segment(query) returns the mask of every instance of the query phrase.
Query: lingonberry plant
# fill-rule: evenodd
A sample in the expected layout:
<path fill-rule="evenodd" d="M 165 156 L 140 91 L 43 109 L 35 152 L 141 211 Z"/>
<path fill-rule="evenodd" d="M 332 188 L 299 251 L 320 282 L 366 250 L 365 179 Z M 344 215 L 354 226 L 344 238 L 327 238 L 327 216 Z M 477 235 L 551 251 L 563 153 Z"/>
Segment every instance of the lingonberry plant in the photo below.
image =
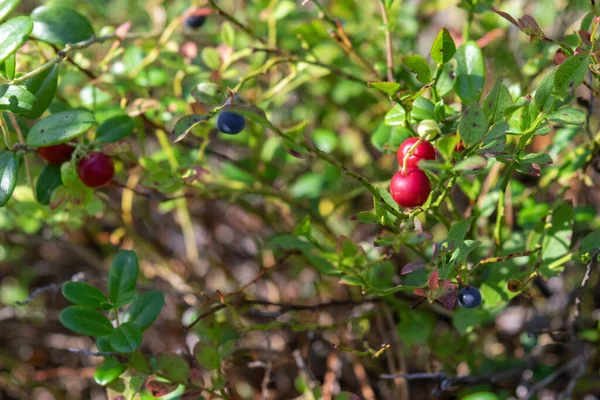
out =
<path fill-rule="evenodd" d="M 600 11 L 594 1 L 528 3 L 463 0 L 457 2 L 279 0 L 63 1 L 55 2 L 0 0 L 0 236 L 0 288 L 3 358 L 0 386 L 9 398 L 210 399 L 433 399 L 584 398 L 597 395 L 600 332 L 597 263 L 600 252 L 599 182 L 600 122 L 598 116 Z"/>

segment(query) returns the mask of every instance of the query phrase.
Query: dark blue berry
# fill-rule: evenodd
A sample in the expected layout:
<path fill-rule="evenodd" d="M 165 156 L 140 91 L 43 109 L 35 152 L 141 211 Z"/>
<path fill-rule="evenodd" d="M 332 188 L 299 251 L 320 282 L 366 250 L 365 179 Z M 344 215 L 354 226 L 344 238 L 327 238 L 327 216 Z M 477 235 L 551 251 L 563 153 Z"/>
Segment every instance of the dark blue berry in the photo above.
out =
<path fill-rule="evenodd" d="M 458 296 L 458 302 L 461 307 L 468 308 L 475 308 L 479 306 L 482 302 L 482 298 L 481 293 L 478 288 L 472 287 L 466 287 L 461 289 Z"/>
<path fill-rule="evenodd" d="M 243 130 L 245 126 L 245 118 L 238 114 L 232 112 L 226 111 L 222 111 L 217 118 L 217 127 L 220 132 L 227 134 L 237 134 Z"/>
<path fill-rule="evenodd" d="M 192 29 L 197 29 L 201 27 L 205 22 L 206 20 L 206 16 L 200 16 L 192 15 L 187 18 L 186 18 L 185 22 L 186 26 Z"/>

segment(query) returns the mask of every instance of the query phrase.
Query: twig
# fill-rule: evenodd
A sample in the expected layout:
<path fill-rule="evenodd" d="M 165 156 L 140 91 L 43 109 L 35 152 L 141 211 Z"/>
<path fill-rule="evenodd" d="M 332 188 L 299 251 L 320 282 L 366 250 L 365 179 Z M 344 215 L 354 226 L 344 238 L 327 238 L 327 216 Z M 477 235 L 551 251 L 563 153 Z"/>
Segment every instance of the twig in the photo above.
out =
<path fill-rule="evenodd" d="M 451 377 L 444 373 L 435 373 L 387 374 L 380 375 L 380 379 L 389 380 L 400 378 L 404 378 L 408 381 L 427 380 L 436 381 L 440 381 L 440 390 L 444 391 L 448 391 L 457 386 L 463 386 L 474 385 L 482 383 L 495 384 L 498 382 L 520 375 L 522 369 L 516 369 L 507 371 L 485 376 L 467 376 Z"/>
<path fill-rule="evenodd" d="M 273 302 L 262 300 L 254 300 L 242 299 L 238 301 L 228 302 L 229 306 L 240 307 L 253 305 L 281 307 L 281 314 L 291 311 L 314 311 L 332 307 L 355 306 L 367 303 L 375 303 L 382 300 L 375 298 L 373 299 L 366 299 L 359 301 L 344 300 L 340 301 L 333 301 L 325 303 L 321 303 L 310 305 L 297 304 L 293 303 Z M 184 331 L 187 332 L 201 320 L 228 306 L 226 304 L 219 304 L 204 313 L 199 315 L 194 321 L 184 328 Z"/>
<path fill-rule="evenodd" d="M 394 81 L 393 66 L 393 48 L 391 38 L 391 34 L 386 6 L 384 0 L 379 0 L 378 5 L 379 3 L 380 13 L 381 11 L 383 23 L 385 27 L 386 50 L 387 72 L 387 79 L 390 83 Z"/>
<path fill-rule="evenodd" d="M 17 301 L 15 305 L 22 306 L 27 305 L 35 298 L 41 294 L 49 291 L 53 292 L 57 292 L 61 290 L 64 285 L 69 282 L 77 282 L 85 280 L 86 277 L 84 273 L 80 272 L 74 275 L 73 275 L 71 279 L 67 281 L 63 282 L 59 284 L 52 284 L 35 289 L 29 296 L 26 300 L 22 301 Z"/>
<path fill-rule="evenodd" d="M 574 375 L 571 378 L 566 388 L 563 393 L 559 396 L 559 400 L 571 400 L 573 392 L 579 379 L 584 376 L 587 371 L 589 362 L 589 358 L 586 352 L 587 348 L 585 346 L 583 350 L 584 351 L 583 355 L 584 357 L 583 361 L 580 363 L 578 368 Z"/>
<path fill-rule="evenodd" d="M 590 260 L 586 266 L 586 271 L 582 280 L 581 284 L 579 288 L 577 288 L 575 300 L 575 310 L 573 315 L 573 319 L 571 325 L 571 332 L 574 336 L 579 327 L 580 318 L 581 314 L 581 295 L 583 290 L 587 284 L 591 276 L 592 268 L 597 261 L 600 254 L 600 248 L 596 248 L 593 252 Z"/>
<path fill-rule="evenodd" d="M 574 358 L 566 364 L 559 368 L 551 374 L 531 387 L 524 396 L 520 398 L 533 398 L 536 393 L 541 389 L 547 386 L 553 382 L 557 378 L 564 373 L 573 368 L 583 361 L 585 357 L 583 354 Z"/>
<path fill-rule="evenodd" d="M 85 350 L 70 348 L 66 350 L 72 353 L 73 353 L 91 356 L 98 357 L 109 357 L 116 356 L 117 354 L 110 352 L 94 352 Z"/>

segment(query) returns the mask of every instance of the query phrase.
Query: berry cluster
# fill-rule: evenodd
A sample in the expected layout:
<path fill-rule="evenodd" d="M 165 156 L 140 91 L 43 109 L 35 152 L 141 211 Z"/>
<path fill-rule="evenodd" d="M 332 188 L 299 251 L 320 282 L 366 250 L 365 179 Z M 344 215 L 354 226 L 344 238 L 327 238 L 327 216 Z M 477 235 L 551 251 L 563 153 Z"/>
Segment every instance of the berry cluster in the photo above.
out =
<path fill-rule="evenodd" d="M 415 207 L 423 205 L 427 200 L 431 191 L 431 185 L 429 179 L 425 173 L 418 168 L 418 164 L 420 160 L 435 160 L 436 154 L 434 147 L 427 141 L 414 137 L 404 141 L 399 148 L 397 153 L 400 170 L 393 176 L 390 186 L 390 190 L 392 197 L 397 204 L 403 207 Z"/>
<path fill-rule="evenodd" d="M 111 158 L 105 154 L 100 152 L 91 152 L 82 158 L 78 165 L 78 175 L 83 183 L 90 188 L 95 188 L 103 186 L 110 182 L 115 173 L 114 164 Z M 75 150 L 75 145 L 65 143 L 43 147 L 37 149 L 39 155 L 49 164 L 60 165 L 72 159 L 72 155 Z"/>

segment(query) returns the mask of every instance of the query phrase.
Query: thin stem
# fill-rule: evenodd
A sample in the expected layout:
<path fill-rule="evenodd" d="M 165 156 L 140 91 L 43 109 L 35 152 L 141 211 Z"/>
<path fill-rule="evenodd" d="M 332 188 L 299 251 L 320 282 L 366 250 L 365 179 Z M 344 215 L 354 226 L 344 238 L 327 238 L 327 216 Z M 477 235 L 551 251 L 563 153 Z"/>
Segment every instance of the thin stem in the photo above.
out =
<path fill-rule="evenodd" d="M 9 118 L 17 134 L 19 141 L 21 145 L 26 146 L 25 142 L 20 126 L 19 126 L 15 116 L 11 113 L 9 113 Z M 35 198 L 35 189 L 31 173 L 28 155 L 24 153 L 24 162 L 27 176 L 32 192 Z"/>
<path fill-rule="evenodd" d="M 494 231 L 494 238 L 496 246 L 495 251 L 495 255 L 498 255 L 500 253 L 502 245 L 502 238 L 501 236 L 502 226 L 504 219 L 505 205 L 506 191 L 510 180 L 513 167 L 514 166 L 510 165 L 507 170 L 502 182 L 500 190 L 497 211 L 496 221 Z"/>
<path fill-rule="evenodd" d="M 386 50 L 387 72 L 387 78 L 390 82 L 394 81 L 393 68 L 393 49 L 391 37 L 391 33 L 387 11 L 384 0 L 379 0 L 379 6 L 382 17 L 383 23 L 385 27 Z"/>

